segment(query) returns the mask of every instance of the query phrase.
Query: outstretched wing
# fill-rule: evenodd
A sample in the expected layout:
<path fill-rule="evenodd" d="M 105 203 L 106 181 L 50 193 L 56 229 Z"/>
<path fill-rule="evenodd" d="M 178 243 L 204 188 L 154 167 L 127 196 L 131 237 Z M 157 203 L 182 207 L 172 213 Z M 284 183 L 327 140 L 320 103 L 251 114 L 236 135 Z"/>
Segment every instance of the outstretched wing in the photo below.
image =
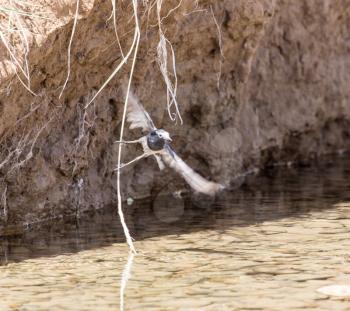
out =
<path fill-rule="evenodd" d="M 213 182 L 207 180 L 197 173 L 182 160 L 174 151 L 168 144 L 166 146 L 161 154 L 162 159 L 168 166 L 172 168 L 183 177 L 186 181 L 195 191 L 203 193 L 210 195 L 214 195 L 218 191 L 223 189 L 223 186 L 217 183 Z"/>
<path fill-rule="evenodd" d="M 131 91 L 130 90 L 128 99 L 127 116 L 127 121 L 130 122 L 130 129 L 138 128 L 142 128 L 142 131 L 147 132 L 149 132 L 156 129 L 156 128 L 151 118 L 142 105 L 139 101 L 135 94 Z"/>

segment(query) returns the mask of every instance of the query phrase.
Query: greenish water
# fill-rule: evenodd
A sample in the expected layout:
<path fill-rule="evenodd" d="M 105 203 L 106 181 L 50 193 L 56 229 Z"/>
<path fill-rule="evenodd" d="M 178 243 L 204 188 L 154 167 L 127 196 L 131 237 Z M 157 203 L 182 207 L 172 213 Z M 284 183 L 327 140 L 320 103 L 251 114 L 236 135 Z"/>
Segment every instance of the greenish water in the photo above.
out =
<path fill-rule="evenodd" d="M 0 310 L 119 310 L 121 306 L 128 310 L 350 310 L 350 297 L 332 297 L 316 292 L 320 287 L 333 284 L 350 284 L 350 161 L 343 158 L 315 167 L 297 170 L 292 168 L 269 171 L 268 176 L 248 179 L 242 188 L 224 193 L 215 200 L 194 197 L 182 199 L 171 196 L 160 196 L 152 201 L 125 207 L 126 218 L 138 252 L 135 257 L 129 255 L 121 231 L 118 218 L 112 207 L 81 219 L 79 226 L 73 223 L 62 229 L 51 224 L 49 229 L 28 232 L 25 236 L 1 240 L 0 293 Z"/>

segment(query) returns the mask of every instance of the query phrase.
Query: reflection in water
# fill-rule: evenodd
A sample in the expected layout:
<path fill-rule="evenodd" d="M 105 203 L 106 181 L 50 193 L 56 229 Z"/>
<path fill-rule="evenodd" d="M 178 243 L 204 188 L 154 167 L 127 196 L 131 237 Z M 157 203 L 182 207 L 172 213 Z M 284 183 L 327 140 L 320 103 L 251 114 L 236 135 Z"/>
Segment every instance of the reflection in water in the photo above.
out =
<path fill-rule="evenodd" d="M 122 275 L 120 285 L 120 311 L 124 311 L 124 299 L 125 291 L 127 284 L 128 281 L 130 277 L 131 273 L 132 266 L 135 254 L 133 251 L 129 251 L 128 259 L 126 264 L 122 272 Z"/>
<path fill-rule="evenodd" d="M 350 160 L 342 159 L 330 166 L 324 165 L 314 168 L 275 170 L 259 178 L 248 177 L 242 188 L 224 193 L 214 200 L 203 197 L 190 195 L 186 197 L 160 194 L 152 200 L 125 207 L 125 217 L 139 253 L 136 258 L 130 253 L 127 262 L 125 257 L 128 251 L 115 209 L 108 208 L 84 217 L 77 228 L 74 222 L 66 224 L 65 229 L 52 223 L 38 231 L 31 231 L 22 236 L 6 239 L 1 242 L 0 293 L 0 310 L 151 310 L 295 310 L 300 308 L 322 310 L 348 310 L 348 301 L 328 297 L 316 289 L 335 284 L 350 284 L 349 256 L 350 242 L 349 236 L 350 222 Z"/>

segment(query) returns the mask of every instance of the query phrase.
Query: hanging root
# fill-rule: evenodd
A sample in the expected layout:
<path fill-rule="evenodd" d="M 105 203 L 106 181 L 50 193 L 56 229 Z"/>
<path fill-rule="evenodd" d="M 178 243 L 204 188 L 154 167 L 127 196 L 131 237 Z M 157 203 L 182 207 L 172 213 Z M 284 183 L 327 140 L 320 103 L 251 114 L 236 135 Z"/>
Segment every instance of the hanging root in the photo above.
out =
<path fill-rule="evenodd" d="M 78 19 L 79 11 L 80 0 L 76 0 L 76 8 L 74 20 L 72 30 L 70 39 L 68 47 L 67 60 L 67 74 L 66 79 L 63 85 L 62 89 L 59 96 L 60 99 L 62 95 L 67 84 L 69 80 L 71 69 L 71 48 L 75 32 Z"/>
<path fill-rule="evenodd" d="M 30 40 L 28 36 L 31 32 L 25 27 L 28 23 L 32 22 L 36 19 L 44 19 L 51 20 L 46 16 L 47 12 L 41 12 L 42 6 L 31 3 L 29 1 L 17 0 L 8 0 L 8 3 L 4 4 L 0 4 L 0 41 L 7 51 L 9 55 L 11 65 L 14 69 L 16 75 L 20 82 L 32 95 L 36 95 L 31 88 L 30 67 L 28 57 L 30 45 Z M 19 42 L 19 44 L 15 44 L 15 42 Z"/>
<path fill-rule="evenodd" d="M 77 107 L 78 129 L 78 136 L 74 139 L 72 147 L 70 151 L 70 157 L 73 159 L 74 163 L 72 175 L 74 175 L 79 165 L 78 157 L 87 157 L 88 150 L 88 146 L 90 142 L 91 138 L 90 134 L 92 130 L 95 126 L 96 118 L 97 120 L 96 109 L 95 104 L 89 107 L 89 109 L 84 109 L 81 105 L 83 104 L 78 104 Z"/>
<path fill-rule="evenodd" d="M 114 28 L 115 33 L 118 46 L 121 53 L 122 58 L 124 59 L 125 57 L 121 46 L 119 37 L 117 28 L 116 11 L 116 1 L 118 0 L 111 0 L 112 8 L 112 13 L 110 18 L 113 18 L 113 22 Z"/>
<path fill-rule="evenodd" d="M 223 48 L 223 44 L 222 37 L 221 28 L 218 22 L 214 13 L 213 8 L 214 7 L 210 6 L 211 13 L 215 24 L 217 29 L 218 35 L 218 40 L 220 52 L 219 67 L 219 69 L 217 75 L 217 85 L 218 91 L 220 88 L 220 82 L 222 71 L 222 66 L 224 58 Z"/>
<path fill-rule="evenodd" d="M 0 162 L 0 169 L 6 168 L 6 175 L 10 174 L 14 171 L 17 170 L 26 164 L 33 156 L 33 151 L 39 137 L 44 130 L 52 120 L 54 117 L 53 115 L 49 120 L 44 123 L 41 127 L 34 130 L 31 130 L 22 136 L 19 140 L 16 146 L 7 152 L 7 156 Z"/>
<path fill-rule="evenodd" d="M 17 121 L 6 137 L 3 138 L 0 142 L 0 170 L 3 175 L 6 176 L 16 171 L 26 164 L 33 156 L 34 149 L 40 136 L 43 132 L 57 115 L 57 110 L 50 111 L 50 116 L 47 120 L 47 115 L 40 121 L 36 119 L 36 114 L 34 114 L 39 108 L 46 109 L 43 104 L 47 103 L 44 99 L 41 104 L 34 105 L 33 102 L 30 106 L 29 112 L 27 113 Z M 36 124 L 39 123 L 39 125 L 33 127 L 32 124 Z"/>
<path fill-rule="evenodd" d="M 165 36 L 162 30 L 162 23 L 161 12 L 162 0 L 157 0 L 157 16 L 159 32 L 159 42 L 157 48 L 157 61 L 159 65 L 162 75 L 166 85 L 167 93 L 167 108 L 169 116 L 172 121 L 176 121 L 177 117 L 179 118 L 181 124 L 184 124 L 181 116 L 176 98 L 177 88 L 177 84 L 176 63 L 174 50 L 171 43 Z M 174 78 L 174 81 L 171 81 L 169 72 L 168 71 L 168 45 L 170 49 L 172 74 Z M 176 107 L 175 108 L 175 112 L 172 112 L 172 106 Z M 178 6 L 180 6 L 181 2 Z"/>
<path fill-rule="evenodd" d="M 176 7 L 169 11 L 165 17 L 161 17 L 161 9 L 163 0 L 157 0 L 152 3 L 148 0 L 144 0 L 143 5 L 147 8 L 148 12 L 156 5 L 159 34 L 159 42 L 157 48 L 157 61 L 166 86 L 167 94 L 167 108 L 169 116 L 172 121 L 179 119 L 181 124 L 184 124 L 179 110 L 179 106 L 176 98 L 178 81 L 177 81 L 175 53 L 172 44 L 166 37 L 162 29 L 162 21 L 168 17 L 172 12 L 181 6 L 182 0 L 179 3 Z M 85 109 L 90 105 L 127 62 L 131 56 L 135 48 L 136 42 L 138 45 L 140 34 L 140 26 L 134 33 L 134 38 L 131 46 L 125 56 L 124 55 L 121 48 L 117 31 L 116 20 L 116 12 L 115 14 L 116 7 L 115 0 L 112 0 L 112 13 L 117 40 L 122 54 L 122 60 L 110 75 L 105 81 L 85 107 Z M 168 55 L 170 55 L 170 60 L 168 59 Z M 169 73 L 169 67 L 171 68 Z"/>
<path fill-rule="evenodd" d="M 6 224 L 8 220 L 8 214 L 7 197 L 7 184 L 6 184 L 1 197 L 1 205 L 2 205 L 4 220 Z"/>
<path fill-rule="evenodd" d="M 132 44 L 124 58 L 122 60 L 107 79 L 106 80 L 98 90 L 91 100 L 88 103 L 85 107 L 86 110 L 97 97 L 101 92 L 114 77 L 121 69 L 127 62 L 130 57 L 135 50 L 138 51 L 138 47 L 140 39 L 140 27 L 138 22 L 138 18 L 139 17 L 135 16 L 135 20 L 137 20 L 137 21 L 134 32 L 134 36 Z M 134 14 L 135 15 L 137 11 L 137 8 L 138 4 L 133 0 Z M 134 58 L 135 60 L 137 54 L 134 53 Z M 135 8 L 136 5 L 136 10 Z"/>
<path fill-rule="evenodd" d="M 135 21 L 135 28 L 134 43 L 133 44 L 134 48 L 134 52 L 130 74 L 129 78 L 124 106 L 122 121 L 120 133 L 120 141 L 123 141 L 123 137 L 125 125 L 126 116 L 127 112 L 127 107 L 130 90 L 132 78 L 133 76 L 140 39 L 140 28 L 138 18 L 138 7 L 137 0 L 133 0 L 133 5 Z M 123 229 L 127 242 L 131 251 L 136 254 L 136 251 L 134 247 L 133 242 L 131 237 L 127 226 L 125 222 L 122 207 L 122 203 L 120 181 L 120 170 L 117 170 L 117 186 L 118 208 L 118 212 Z M 118 158 L 117 167 L 120 167 L 121 165 L 122 144 L 119 144 L 118 149 Z"/>
<path fill-rule="evenodd" d="M 19 119 L 11 130 L 12 132 L 8 137 L 1 140 L 0 145 L 1 146 L 0 153 L 0 170 L 2 177 L 3 190 L 0 199 L 0 205 L 2 208 L 2 212 L 5 223 L 8 221 L 9 214 L 8 203 L 8 192 L 7 179 L 20 173 L 20 169 L 25 166 L 34 155 L 34 149 L 37 145 L 39 138 L 56 115 L 55 111 L 51 111 L 51 117 L 47 120 L 44 119 L 39 126 L 33 128 L 31 124 L 34 121 L 39 122 L 32 113 L 41 105 L 39 105 Z M 27 124 L 28 118 L 31 118 Z M 27 128 L 29 123 L 30 129 Z M 22 131 L 22 135 L 18 133 Z M 6 146 L 10 146 L 7 149 Z"/>
<path fill-rule="evenodd" d="M 156 3 L 159 34 L 159 42 L 157 48 L 157 60 L 166 85 L 167 93 L 167 109 L 171 120 L 175 121 L 179 118 L 181 125 L 183 121 L 179 111 L 179 107 L 176 99 L 177 87 L 177 82 L 175 53 L 171 43 L 165 36 L 162 29 L 162 23 L 161 12 L 162 0 L 156 0 L 153 4 L 146 0 L 144 0 L 143 5 L 150 11 Z M 132 57 L 132 62 L 125 100 L 119 141 L 122 143 L 123 139 L 128 101 L 137 55 L 139 47 L 141 31 L 138 18 L 138 0 L 132 0 L 135 25 L 133 41 L 125 56 L 120 48 L 122 55 L 122 59 L 118 65 L 105 81 L 85 107 L 86 110 L 93 102 L 96 98 L 127 62 Z M 118 208 L 118 212 L 127 242 L 131 251 L 136 253 L 127 225 L 126 225 L 122 208 L 122 202 L 120 184 L 120 175 L 122 147 L 123 144 L 119 144 L 118 148 L 117 173 L 117 186 Z M 112 13 L 116 37 L 119 45 L 119 38 L 116 25 L 116 7 L 115 0 L 111 0 L 113 12 Z M 180 7 L 182 0 L 180 0 L 179 4 L 163 18 L 169 17 L 170 13 Z M 171 57 L 169 62 L 168 57 L 169 52 Z M 168 68 L 169 66 L 171 69 L 170 74 Z M 172 74 L 173 79 L 169 78 Z"/>

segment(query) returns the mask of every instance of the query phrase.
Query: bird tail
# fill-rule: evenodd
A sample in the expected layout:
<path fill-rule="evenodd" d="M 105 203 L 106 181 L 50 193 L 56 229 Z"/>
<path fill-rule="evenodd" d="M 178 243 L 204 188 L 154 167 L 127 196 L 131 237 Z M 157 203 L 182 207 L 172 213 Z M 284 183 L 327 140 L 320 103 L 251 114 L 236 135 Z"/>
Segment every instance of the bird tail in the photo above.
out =
<path fill-rule="evenodd" d="M 214 195 L 219 191 L 224 189 L 223 185 L 207 180 L 197 173 L 190 167 L 172 150 L 170 146 L 167 146 L 166 150 L 162 157 L 163 161 L 180 174 L 186 181 L 195 191 L 210 195 Z"/>

